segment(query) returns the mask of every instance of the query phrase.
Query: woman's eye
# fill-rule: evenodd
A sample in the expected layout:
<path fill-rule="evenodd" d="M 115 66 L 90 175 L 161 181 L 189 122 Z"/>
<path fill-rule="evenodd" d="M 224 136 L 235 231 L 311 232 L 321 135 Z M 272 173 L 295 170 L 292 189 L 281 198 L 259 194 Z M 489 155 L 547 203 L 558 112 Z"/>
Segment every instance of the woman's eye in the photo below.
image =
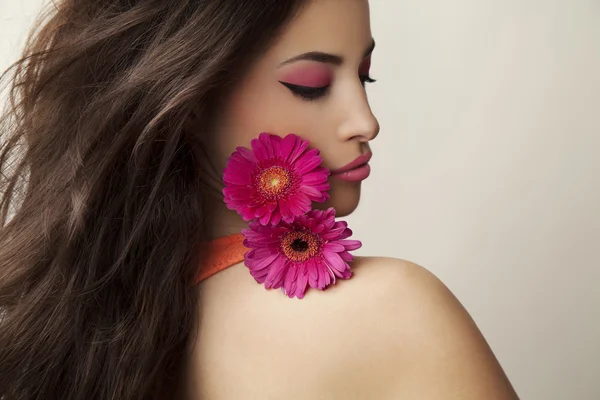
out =
<path fill-rule="evenodd" d="M 363 85 L 363 86 L 367 83 L 372 83 L 376 82 L 376 80 L 372 78 L 368 75 L 359 75 L 360 79 Z"/>
<path fill-rule="evenodd" d="M 311 87 L 293 84 L 285 82 L 279 82 L 287 87 L 293 94 L 305 100 L 316 100 L 326 95 L 329 88 L 329 86 L 317 87 Z"/>

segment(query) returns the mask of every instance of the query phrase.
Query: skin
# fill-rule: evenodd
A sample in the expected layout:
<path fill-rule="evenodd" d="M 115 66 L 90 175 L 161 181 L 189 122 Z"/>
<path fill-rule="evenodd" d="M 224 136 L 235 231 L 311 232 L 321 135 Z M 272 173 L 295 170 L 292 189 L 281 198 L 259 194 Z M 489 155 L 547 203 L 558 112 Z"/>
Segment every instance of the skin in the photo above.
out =
<path fill-rule="evenodd" d="M 292 132 L 309 141 L 311 146 L 320 150 L 324 167 L 334 170 L 343 166 L 370 151 L 369 144 L 379 133 L 379 125 L 370 108 L 361 76 L 368 76 L 369 52 L 373 44 L 369 20 L 368 1 L 311 1 L 287 28 L 276 42 L 252 67 L 222 108 L 215 124 L 214 135 L 218 140 L 210 144 L 213 168 L 210 179 L 216 195 L 212 207 L 218 213 L 213 224 L 215 228 L 214 236 L 221 236 L 239 231 L 247 225 L 236 213 L 224 210 L 221 193 L 221 175 L 229 155 L 239 146 L 250 147 L 250 141 L 264 131 L 283 136 Z M 349 214 L 356 209 L 360 199 L 361 183 L 348 182 L 330 177 L 330 199 L 327 203 L 315 204 L 315 208 L 336 207 L 337 217 Z M 300 98 L 281 82 L 317 86 L 330 82 L 330 87 L 326 96 L 310 101 Z M 302 60 L 285 62 L 303 53 L 316 51 L 331 54 L 343 59 L 339 66 L 333 63 Z"/>
<path fill-rule="evenodd" d="M 354 278 L 339 282 L 326 291 L 309 290 L 303 300 L 289 299 L 279 291 L 268 291 L 249 277 L 247 268 L 242 264 L 234 265 L 197 285 L 200 305 L 197 337 L 190 347 L 185 389 L 188 399 L 226 400 L 245 399 L 398 399 L 443 400 L 518 399 L 495 357 L 472 319 L 451 292 L 428 270 L 407 261 L 388 258 L 357 258 L 352 265 Z M 325 168 L 337 169 L 370 150 L 368 142 L 378 136 L 379 126 L 369 106 L 361 77 L 367 72 L 370 61 L 366 53 L 372 46 L 368 0 L 312 0 L 289 25 L 271 48 L 251 67 L 239 86 L 226 102 L 217 120 L 217 140 L 211 147 L 215 201 L 215 237 L 238 232 L 248 224 L 223 206 L 220 179 L 227 158 L 239 145 L 246 146 L 262 131 L 283 135 L 292 132 L 300 135 L 321 151 Z M 358 205 L 361 185 L 331 178 L 331 201 L 318 207 L 335 206 L 339 216 L 351 213 Z M 314 101 L 306 101 L 293 94 L 284 83 L 320 85 L 331 82 L 329 94 Z M 338 55 L 343 61 L 336 65 L 313 61 L 284 62 L 301 54 L 316 51 Z"/>

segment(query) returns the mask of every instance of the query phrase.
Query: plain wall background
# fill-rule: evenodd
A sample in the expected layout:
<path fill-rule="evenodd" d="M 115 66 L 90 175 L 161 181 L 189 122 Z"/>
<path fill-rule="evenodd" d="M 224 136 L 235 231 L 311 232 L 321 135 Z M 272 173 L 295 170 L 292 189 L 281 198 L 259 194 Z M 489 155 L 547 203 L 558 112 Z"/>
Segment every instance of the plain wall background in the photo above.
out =
<path fill-rule="evenodd" d="M 383 129 L 374 143 L 373 175 L 363 185 L 363 202 L 355 214 L 348 218 L 357 238 L 365 243 L 359 254 L 392 256 L 411 260 L 429 269 L 442 279 L 465 305 L 488 340 L 522 399 L 567 400 L 599 400 L 600 392 L 600 176 L 600 0 L 452 0 L 371 0 L 373 33 L 377 42 L 372 73 L 378 82 L 368 88 L 372 105 Z M 17 56 L 30 23 L 42 4 L 42 0 L 0 0 L 0 68 L 5 69 Z"/>

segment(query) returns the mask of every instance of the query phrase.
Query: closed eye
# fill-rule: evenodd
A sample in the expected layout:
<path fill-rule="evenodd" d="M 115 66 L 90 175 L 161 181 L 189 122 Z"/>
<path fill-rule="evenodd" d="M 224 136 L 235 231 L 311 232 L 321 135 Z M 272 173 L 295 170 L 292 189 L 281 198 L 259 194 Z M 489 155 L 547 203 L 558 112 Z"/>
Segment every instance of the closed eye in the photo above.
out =
<path fill-rule="evenodd" d="M 318 99 L 326 95 L 330 86 L 316 87 L 312 87 L 292 84 L 287 82 L 280 81 L 280 83 L 289 89 L 294 95 L 299 97 L 304 100 L 313 101 Z"/>

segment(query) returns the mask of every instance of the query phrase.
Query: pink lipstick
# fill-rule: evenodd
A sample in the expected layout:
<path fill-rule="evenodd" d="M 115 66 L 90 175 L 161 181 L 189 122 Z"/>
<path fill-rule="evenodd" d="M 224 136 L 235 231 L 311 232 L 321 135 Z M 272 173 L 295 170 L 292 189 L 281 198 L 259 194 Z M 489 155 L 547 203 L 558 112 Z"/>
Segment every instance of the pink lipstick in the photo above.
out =
<path fill-rule="evenodd" d="M 363 180 L 367 178 L 370 174 L 370 167 L 368 163 L 372 157 L 372 153 L 370 152 L 356 158 L 355 160 L 344 166 L 335 170 L 331 171 L 331 176 L 336 178 L 342 180 L 350 182 L 358 182 Z"/>

